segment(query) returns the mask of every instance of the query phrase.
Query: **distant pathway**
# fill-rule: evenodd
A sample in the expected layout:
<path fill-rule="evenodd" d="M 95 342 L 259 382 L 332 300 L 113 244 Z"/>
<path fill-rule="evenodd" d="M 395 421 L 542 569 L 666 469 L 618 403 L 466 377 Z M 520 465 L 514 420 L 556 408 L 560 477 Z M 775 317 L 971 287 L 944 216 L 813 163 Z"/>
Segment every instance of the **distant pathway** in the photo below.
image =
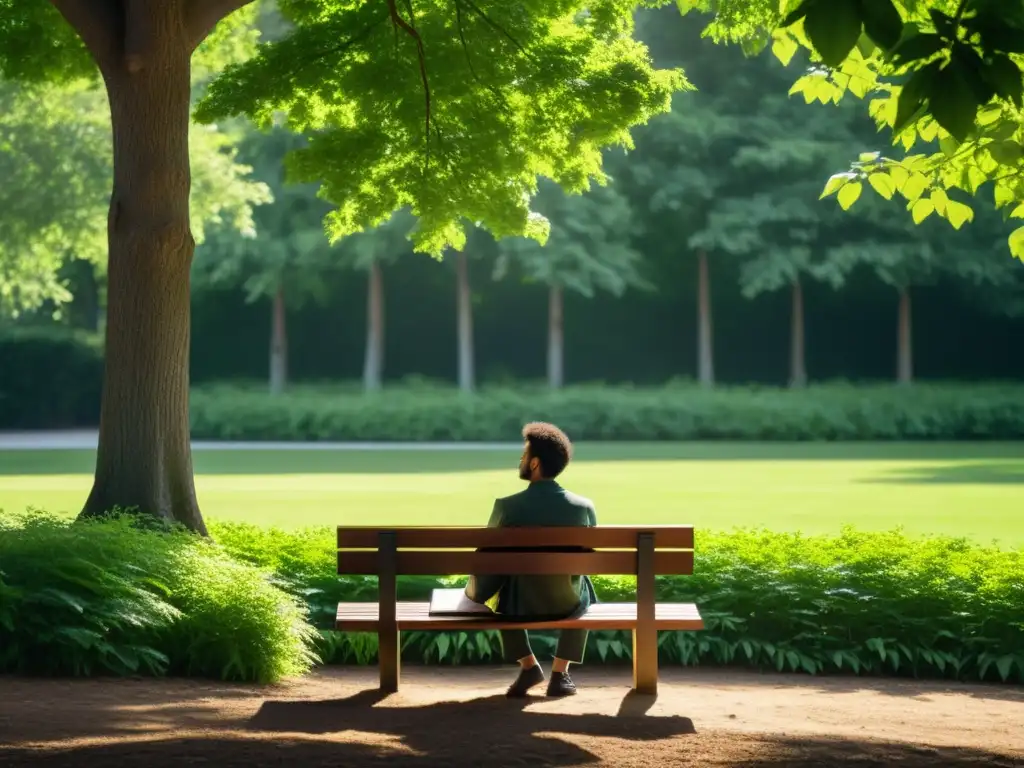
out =
<path fill-rule="evenodd" d="M 502 443 L 354 442 L 263 442 L 193 441 L 193 449 L 197 451 L 208 450 L 302 450 L 421 451 L 457 450 L 512 451 L 521 449 L 521 443 Z M 0 450 L 92 450 L 96 448 L 98 436 L 97 430 L 73 430 L 68 431 L 0 432 Z"/>

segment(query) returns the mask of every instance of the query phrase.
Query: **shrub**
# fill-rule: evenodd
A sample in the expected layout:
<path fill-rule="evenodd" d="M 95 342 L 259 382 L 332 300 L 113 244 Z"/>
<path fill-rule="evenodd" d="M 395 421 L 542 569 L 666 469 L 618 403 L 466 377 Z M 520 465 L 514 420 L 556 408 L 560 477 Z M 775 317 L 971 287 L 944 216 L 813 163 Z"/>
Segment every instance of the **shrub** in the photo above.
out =
<path fill-rule="evenodd" d="M 53 429 L 89 426 L 98 423 L 103 375 L 103 359 L 101 345 L 97 337 L 60 329 L 44 328 L 13 328 L 0 332 L 0 415 L 0 429 Z"/>
<path fill-rule="evenodd" d="M 306 671 L 316 661 L 311 649 L 315 637 L 302 602 L 270 583 L 268 573 L 229 557 L 220 547 L 182 530 L 145 530 L 128 517 L 75 523 L 39 512 L 20 515 L 0 514 L 0 673 L 79 675 L 108 674 L 180 674 L 246 681 L 268 682 Z"/>
<path fill-rule="evenodd" d="M 695 576 L 659 578 L 658 599 L 699 604 L 708 629 L 697 633 L 667 632 L 660 636 L 661 657 L 665 663 L 738 665 L 812 673 L 844 672 L 1024 682 L 1024 550 L 1003 550 L 949 537 L 911 539 L 900 532 L 868 533 L 847 529 L 837 537 L 751 531 L 724 533 L 698 532 Z M 232 556 L 275 571 L 294 593 L 309 601 L 312 617 L 325 633 L 320 648 L 327 662 L 373 662 L 376 652 L 374 636 L 331 633 L 336 602 L 376 599 L 374 578 L 337 578 L 333 530 L 324 529 L 295 532 L 269 531 L 241 524 L 213 525 L 212 534 Z M 455 663 L 491 662 L 500 658 L 500 642 L 496 632 L 403 632 L 403 656 L 412 661 Z M 588 652 L 591 661 L 627 661 L 632 646 L 628 632 L 592 632 Z M 594 580 L 601 600 L 635 600 L 635 580 L 599 576 Z M 399 582 L 400 599 L 426 599 L 433 587 L 458 583 L 458 579 L 402 578 Z M 554 636 L 539 633 L 537 650 L 553 650 Z"/>
<path fill-rule="evenodd" d="M 304 672 L 320 658 L 329 663 L 374 663 L 377 652 L 375 635 L 333 632 L 336 602 L 377 598 L 374 577 L 338 578 L 333 530 L 279 531 L 242 524 L 211 524 L 213 543 L 179 530 L 167 532 L 140 528 L 129 518 L 71 524 L 40 512 L 17 516 L 0 514 L 0 673 L 69 674 L 181 674 L 266 682 Z M 1024 682 L 1024 549 L 1003 550 L 953 538 L 912 539 L 899 532 L 865 533 L 849 529 L 834 537 L 751 531 L 698 534 L 695 576 L 658 579 L 658 599 L 698 603 L 708 628 L 696 633 L 666 632 L 660 635 L 661 660 L 668 664 L 737 665 L 809 673 L 903 675 L 971 680 Z M 498 632 L 403 632 L 403 656 L 410 661 L 451 664 L 490 663 L 501 658 Z M 632 645 L 626 632 L 593 632 L 587 662 L 628 662 Z M 400 578 L 399 598 L 424 600 L 436 586 L 458 584 L 462 579 Z M 598 596 L 605 601 L 635 600 L 634 579 L 596 577 Z M 535 647 L 542 653 L 553 650 L 554 636 L 538 632 Z"/>
<path fill-rule="evenodd" d="M 470 397 L 445 388 L 420 387 L 389 390 L 369 397 L 347 389 L 300 387 L 283 396 L 271 396 L 261 389 L 221 386 L 198 388 L 192 395 L 192 431 L 196 439 L 254 440 L 425 441 L 504 441 L 517 439 L 523 422 L 546 419 L 558 423 L 576 440 L 761 440 L 784 441 L 894 440 L 1010 440 L 1024 438 L 1024 387 L 1013 385 L 934 385 L 912 387 L 820 385 L 799 392 L 781 389 L 727 387 L 711 390 L 681 384 L 652 388 L 611 387 L 575 387 L 556 392 L 531 385 L 513 389 L 486 389 Z"/>

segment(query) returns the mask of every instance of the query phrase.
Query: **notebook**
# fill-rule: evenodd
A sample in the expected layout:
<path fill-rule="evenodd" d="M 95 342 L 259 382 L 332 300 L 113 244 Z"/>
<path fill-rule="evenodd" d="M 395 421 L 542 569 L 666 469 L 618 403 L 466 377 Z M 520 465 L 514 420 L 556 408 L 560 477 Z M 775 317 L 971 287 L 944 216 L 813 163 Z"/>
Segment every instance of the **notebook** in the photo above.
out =
<path fill-rule="evenodd" d="M 434 616 L 489 616 L 494 614 L 488 606 L 470 600 L 465 594 L 464 589 L 433 589 L 429 607 L 429 615 Z"/>

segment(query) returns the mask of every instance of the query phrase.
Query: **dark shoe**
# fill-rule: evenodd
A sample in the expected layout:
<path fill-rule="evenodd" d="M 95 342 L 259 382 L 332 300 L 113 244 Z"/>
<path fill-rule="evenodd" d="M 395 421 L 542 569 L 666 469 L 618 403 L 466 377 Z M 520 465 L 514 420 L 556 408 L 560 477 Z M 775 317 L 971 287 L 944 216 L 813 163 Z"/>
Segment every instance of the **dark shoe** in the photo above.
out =
<path fill-rule="evenodd" d="M 547 696 L 552 697 L 562 697 L 575 695 L 577 692 L 577 688 L 567 673 L 552 672 L 547 689 Z"/>
<path fill-rule="evenodd" d="M 528 669 L 522 669 L 514 682 L 508 689 L 506 695 L 511 698 L 517 698 L 526 696 L 528 691 L 544 681 L 544 674 L 542 669 L 538 664 Z"/>

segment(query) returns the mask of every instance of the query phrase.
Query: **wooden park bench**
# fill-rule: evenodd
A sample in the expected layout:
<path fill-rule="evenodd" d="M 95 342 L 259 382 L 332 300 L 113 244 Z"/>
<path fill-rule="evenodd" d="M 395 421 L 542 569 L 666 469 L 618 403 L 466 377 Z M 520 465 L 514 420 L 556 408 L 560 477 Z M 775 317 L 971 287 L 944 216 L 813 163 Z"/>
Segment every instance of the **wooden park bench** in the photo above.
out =
<path fill-rule="evenodd" d="M 701 630 L 705 626 L 694 603 L 656 603 L 655 576 L 693 574 L 694 531 L 692 526 L 599 526 L 590 528 L 522 527 L 489 528 L 415 527 L 385 529 L 369 527 L 338 527 L 338 574 L 378 576 L 380 593 L 376 603 L 339 603 L 335 628 L 340 631 L 377 633 L 379 640 L 380 689 L 385 692 L 398 691 L 400 671 L 400 634 L 401 630 L 467 631 L 501 629 L 559 630 L 573 628 L 592 630 L 632 630 L 634 689 L 641 693 L 656 694 L 658 678 L 658 630 Z M 458 576 L 463 575 L 552 575 L 557 574 L 632 575 L 637 577 L 637 603 L 596 603 L 580 616 L 556 621 L 513 621 L 494 616 L 429 616 L 429 602 L 398 602 L 396 577 L 410 575 Z M 520 551 L 476 552 L 478 548 L 514 548 Z M 566 547 L 594 550 L 589 552 L 550 551 Z"/>

